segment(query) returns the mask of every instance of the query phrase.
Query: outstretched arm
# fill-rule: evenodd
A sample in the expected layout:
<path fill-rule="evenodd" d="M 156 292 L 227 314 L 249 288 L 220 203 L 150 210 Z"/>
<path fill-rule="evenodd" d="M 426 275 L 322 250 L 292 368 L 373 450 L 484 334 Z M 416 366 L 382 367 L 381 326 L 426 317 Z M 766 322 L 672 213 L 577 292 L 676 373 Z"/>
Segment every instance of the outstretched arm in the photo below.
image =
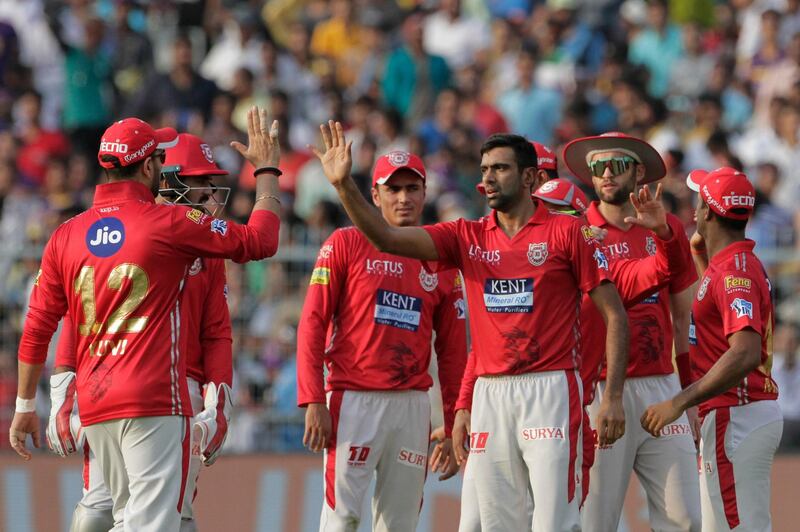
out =
<path fill-rule="evenodd" d="M 432 237 L 421 227 L 391 227 L 375 208 L 368 204 L 350 175 L 352 163 L 351 147 L 352 141 L 346 141 L 342 124 L 338 122 L 329 121 L 327 125 L 320 126 L 325 148 L 324 153 L 311 145 L 310 148 L 320 160 L 326 176 L 336 190 L 349 217 L 373 245 L 380 251 L 418 259 L 434 261 L 440 258 Z"/>

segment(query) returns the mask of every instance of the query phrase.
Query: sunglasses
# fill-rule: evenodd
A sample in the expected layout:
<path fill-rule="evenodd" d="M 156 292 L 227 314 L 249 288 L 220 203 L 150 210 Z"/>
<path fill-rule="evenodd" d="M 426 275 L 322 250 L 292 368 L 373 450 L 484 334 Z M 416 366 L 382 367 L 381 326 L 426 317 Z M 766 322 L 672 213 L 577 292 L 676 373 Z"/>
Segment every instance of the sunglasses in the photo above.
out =
<path fill-rule="evenodd" d="M 636 160 L 631 157 L 623 156 L 621 157 L 613 157 L 595 160 L 590 162 L 588 166 L 591 171 L 593 176 L 599 178 L 604 175 L 606 168 L 609 168 L 613 176 L 622 174 L 631 166 L 636 163 Z"/>
<path fill-rule="evenodd" d="M 152 153 L 151 157 L 158 158 L 162 166 L 165 162 L 166 158 L 166 154 L 164 150 L 156 150 Z"/>

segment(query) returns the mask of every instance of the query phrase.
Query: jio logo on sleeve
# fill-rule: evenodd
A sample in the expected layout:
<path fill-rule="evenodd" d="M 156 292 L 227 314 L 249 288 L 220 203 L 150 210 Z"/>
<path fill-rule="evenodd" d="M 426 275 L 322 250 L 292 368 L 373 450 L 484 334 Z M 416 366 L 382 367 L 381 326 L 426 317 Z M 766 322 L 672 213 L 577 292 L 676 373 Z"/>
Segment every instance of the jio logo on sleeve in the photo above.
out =
<path fill-rule="evenodd" d="M 119 219 L 112 217 L 102 218 L 91 225 L 87 232 L 85 240 L 88 250 L 95 256 L 104 258 L 112 255 L 119 251 L 123 244 L 125 239 L 125 229 L 123 224 Z"/>

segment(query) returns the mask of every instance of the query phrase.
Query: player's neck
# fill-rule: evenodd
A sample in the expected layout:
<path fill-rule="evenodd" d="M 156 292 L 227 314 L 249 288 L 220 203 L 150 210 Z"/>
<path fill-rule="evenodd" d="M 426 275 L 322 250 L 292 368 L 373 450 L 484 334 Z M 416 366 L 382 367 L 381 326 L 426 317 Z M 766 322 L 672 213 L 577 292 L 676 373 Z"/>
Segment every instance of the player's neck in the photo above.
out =
<path fill-rule="evenodd" d="M 536 204 L 531 200 L 527 201 L 521 201 L 507 212 L 496 211 L 497 221 L 498 225 L 509 238 L 514 238 L 518 232 L 527 225 L 530 219 L 536 211 Z"/>
<path fill-rule="evenodd" d="M 635 216 L 635 212 L 629 202 L 625 202 L 619 205 L 609 203 L 600 201 L 598 208 L 604 219 L 610 224 L 621 229 L 626 230 L 630 229 L 630 225 L 623 220 L 629 216 Z"/>
<path fill-rule="evenodd" d="M 711 259 L 720 252 L 732 244 L 746 240 L 745 238 L 744 232 L 731 232 L 720 229 L 716 230 L 709 229 L 709 234 L 705 236 L 706 245 L 709 259 Z"/>

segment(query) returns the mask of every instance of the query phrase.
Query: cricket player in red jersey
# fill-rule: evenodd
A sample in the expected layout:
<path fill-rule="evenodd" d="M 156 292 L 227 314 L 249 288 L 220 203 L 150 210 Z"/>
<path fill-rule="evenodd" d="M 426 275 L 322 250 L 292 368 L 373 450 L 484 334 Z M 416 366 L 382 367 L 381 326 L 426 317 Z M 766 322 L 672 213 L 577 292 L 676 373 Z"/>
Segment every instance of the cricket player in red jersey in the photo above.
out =
<path fill-rule="evenodd" d="M 454 408 L 466 359 L 465 307 L 459 274 L 455 269 L 430 274 L 419 260 L 378 252 L 358 229 L 352 227 L 336 230 L 321 248 L 310 283 L 298 331 L 298 404 L 307 408 L 304 444 L 314 451 L 325 449 L 325 490 L 320 531 L 354 531 L 360 522 L 363 499 L 374 475 L 377 481 L 373 502 L 373 530 L 397 532 L 416 530 L 427 469 L 427 454 L 430 429 L 430 406 L 427 391 L 433 383 L 428 371 L 434 330 L 448 447 L 444 458 L 451 476 L 458 469 L 449 444 Z M 420 157 L 406 152 L 394 151 L 378 158 L 373 173 L 372 199 L 389 225 L 399 227 L 418 225 L 424 204 L 426 172 Z M 324 383 L 323 364 L 328 368 L 328 383 Z"/>
<path fill-rule="evenodd" d="M 692 406 L 699 405 L 702 422 L 700 447 L 701 461 L 700 487 L 703 531 L 771 531 L 770 490 L 771 465 L 782 435 L 783 419 L 777 403 L 778 388 L 771 376 L 774 317 L 770 283 L 762 264 L 753 252 L 754 242 L 745 238 L 745 226 L 754 209 L 755 191 L 744 173 L 723 166 L 711 172 L 694 170 L 687 179 L 689 188 L 700 193 L 696 210 L 697 236 L 692 239 L 693 252 L 700 255 L 699 265 L 708 264 L 706 269 L 699 268 L 702 279 L 693 303 L 689 338 L 693 383 L 675 396 L 649 407 L 641 418 L 642 428 L 657 436 Z"/>
<path fill-rule="evenodd" d="M 611 264 L 620 260 L 646 258 L 656 253 L 657 240 L 671 237 L 679 240 L 684 257 L 670 273 L 668 286 L 644 285 L 652 290 L 644 300 L 628 309 L 631 340 L 624 396 L 625 410 L 632 419 L 638 419 L 649 404 L 671 397 L 682 388 L 672 362 L 673 342 L 679 359 L 685 362 L 688 351 L 689 312 L 693 286 L 697 277 L 692 263 L 688 240 L 678 219 L 667 213 L 662 235 L 656 234 L 638 225 L 631 225 L 629 219 L 636 211 L 629 198 L 640 185 L 661 179 L 667 170 L 657 151 L 642 140 L 617 133 L 608 134 L 574 140 L 565 147 L 563 160 L 575 176 L 593 186 L 600 201 L 591 203 L 585 215 L 589 224 L 608 230 L 600 246 Z M 583 530 L 603 532 L 617 529 L 631 472 L 636 473 L 647 495 L 651 528 L 661 531 L 700 530 L 699 488 L 695 447 L 689 420 L 684 416 L 665 429 L 663 437 L 655 438 L 634 424 L 629 426 L 625 436 L 611 446 L 600 446 L 596 451 L 583 517 Z M 598 393 L 602 393 L 606 385 L 606 372 L 601 344 L 602 318 L 585 300 L 581 320 L 585 344 L 583 377 L 591 385 L 599 373 Z M 590 418 L 600 406 L 598 399 L 589 405 Z"/>
<path fill-rule="evenodd" d="M 589 292 L 608 321 L 608 348 L 611 380 L 599 418 L 601 443 L 613 442 L 624 434 L 624 413 L 621 405 L 628 327 L 618 294 L 605 275 L 606 260 L 592 240 L 584 239 L 578 219 L 550 212 L 530 195 L 537 168 L 536 152 L 527 140 L 515 135 L 494 135 L 483 144 L 481 170 L 487 201 L 494 212 L 478 221 L 461 220 L 421 227 L 392 227 L 363 199 L 350 175 L 350 145 L 345 140 L 341 123 L 321 126 L 326 152 L 316 150 L 327 176 L 339 195 L 350 217 L 380 251 L 437 262 L 439 267 L 460 269 L 464 277 L 477 379 L 474 392 L 470 465 L 474 469 L 482 529 L 487 530 L 524 530 L 531 526 L 521 509 L 530 490 L 534 502 L 533 531 L 573 530 L 579 527 L 581 434 L 581 386 L 578 372 L 579 352 L 578 312 L 581 292 Z"/>
<path fill-rule="evenodd" d="M 254 109 L 248 113 L 250 146 L 233 145 L 256 165 L 258 195 L 248 225 L 233 224 L 188 207 L 155 205 L 165 148 L 176 142 L 175 130 L 155 130 L 140 119 L 125 119 L 111 125 L 102 137 L 98 158 L 110 181 L 96 187 L 93 207 L 59 226 L 45 248 L 40 272 L 35 282 L 19 350 L 18 402 L 10 433 L 11 446 L 26 459 L 32 457 L 24 444 L 29 433 L 39 446 L 38 420 L 32 406 L 47 347 L 60 319 L 69 311 L 76 331 L 76 386 L 81 422 L 88 441 L 97 458 L 114 501 L 115 530 L 160 531 L 178 530 L 189 461 L 189 422 L 192 412 L 186 377 L 186 336 L 181 334 L 183 322 L 178 299 L 189 269 L 198 256 L 254 260 L 275 254 L 278 238 L 278 164 L 277 124 L 268 132 L 265 113 Z M 224 423 L 224 391 L 215 397 L 206 390 L 206 406 L 216 403 L 213 422 Z"/>
<path fill-rule="evenodd" d="M 231 404 L 232 359 L 230 318 L 225 294 L 226 285 L 224 260 L 216 258 L 197 259 L 191 264 L 181 296 L 181 309 L 186 320 L 184 332 L 188 342 L 187 379 L 194 417 L 204 410 L 202 386 L 212 386 L 218 396 L 222 393 L 227 403 L 222 405 L 224 422 L 219 424 L 214 437 L 193 441 L 189 472 L 183 502 L 181 532 L 196 530 L 192 506 L 197 478 L 204 460 L 208 466 L 214 462 L 226 436 Z M 213 185 L 213 177 L 227 175 L 214 161 L 210 148 L 197 136 L 179 133 L 177 145 L 167 148 L 158 199 L 193 207 L 214 216 L 226 205 L 230 189 Z M 71 449 L 68 439 L 79 423 L 58 423 L 59 418 L 68 416 L 74 400 L 67 401 L 64 392 L 75 378 L 76 355 L 74 345 L 74 333 L 70 319 L 66 316 L 56 353 L 55 374 L 51 378 L 51 415 L 47 433 L 48 443 L 53 451 L 65 457 Z M 105 532 L 114 526 L 113 501 L 94 454 L 88 446 L 75 445 L 84 451 L 83 495 L 74 512 L 70 532 Z M 216 415 L 216 407 L 204 416 Z M 219 443 L 208 446 L 215 438 Z"/>
<path fill-rule="evenodd" d="M 631 198 L 637 217 L 635 223 L 654 231 L 656 246 L 655 255 L 639 259 L 621 259 L 609 264 L 609 273 L 626 308 L 632 307 L 660 288 L 667 285 L 671 271 L 679 270 L 685 262 L 685 249 L 680 239 L 673 236 L 683 231 L 679 221 L 675 227 L 670 227 L 663 207 L 660 202 L 661 188 L 657 189 L 655 197 L 651 197 L 648 188 L 644 187 L 637 195 Z M 589 475 L 589 470 L 595 460 L 595 442 L 586 410 L 592 401 L 599 374 L 599 366 L 604 354 L 602 347 L 605 341 L 605 324 L 591 319 L 596 312 L 588 296 L 583 297 L 581 313 L 581 376 L 583 381 L 584 407 L 583 425 L 584 431 L 582 473 L 582 486 L 584 499 L 593 480 Z M 578 187 L 564 179 L 555 179 L 546 182 L 534 192 L 533 196 L 542 200 L 549 209 L 563 213 L 582 216 L 588 204 L 586 197 Z M 453 431 L 453 445 L 458 459 L 463 460 L 462 450 L 463 434 L 469 432 L 470 414 L 474 382 L 474 358 L 469 358 L 457 404 L 456 422 Z M 477 532 L 481 530 L 475 499 L 471 470 L 467 461 L 462 494 L 460 532 Z M 607 233 L 605 229 L 583 226 L 583 231 L 601 241 Z"/>

